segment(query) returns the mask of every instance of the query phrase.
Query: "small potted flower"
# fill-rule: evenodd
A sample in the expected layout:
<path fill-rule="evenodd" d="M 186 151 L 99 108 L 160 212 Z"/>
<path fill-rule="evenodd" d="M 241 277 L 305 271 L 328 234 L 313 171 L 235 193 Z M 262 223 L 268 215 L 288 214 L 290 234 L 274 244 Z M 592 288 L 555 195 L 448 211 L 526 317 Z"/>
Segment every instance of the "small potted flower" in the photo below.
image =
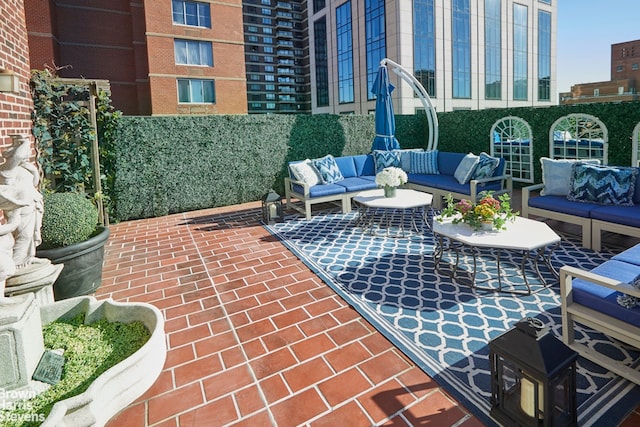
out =
<path fill-rule="evenodd" d="M 406 172 L 400 168 L 396 167 L 387 167 L 376 175 L 375 182 L 378 187 L 384 188 L 384 193 L 385 197 L 396 197 L 396 188 L 406 183 L 408 178 Z"/>
<path fill-rule="evenodd" d="M 445 218 L 452 217 L 452 224 L 465 223 L 475 230 L 502 230 L 506 228 L 506 222 L 515 220 L 515 218 L 520 212 L 513 212 L 511 208 L 509 195 L 505 193 L 500 195 L 497 199 L 493 197 L 492 192 L 482 192 L 480 195 L 480 200 L 474 204 L 469 200 L 465 199 L 455 202 L 450 194 L 445 197 L 446 205 L 437 220 L 441 221 Z"/>

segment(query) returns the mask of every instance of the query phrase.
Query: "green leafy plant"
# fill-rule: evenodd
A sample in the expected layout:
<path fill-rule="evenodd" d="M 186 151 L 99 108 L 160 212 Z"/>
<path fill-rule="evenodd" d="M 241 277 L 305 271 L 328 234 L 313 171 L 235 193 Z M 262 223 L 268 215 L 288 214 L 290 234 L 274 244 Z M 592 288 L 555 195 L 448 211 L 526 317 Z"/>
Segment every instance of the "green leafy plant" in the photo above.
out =
<path fill-rule="evenodd" d="M 44 195 L 44 211 L 41 230 L 42 238 L 42 243 L 39 248 L 46 249 L 62 247 L 88 240 L 96 231 L 98 222 L 98 212 L 95 204 L 82 193 L 68 192 L 66 193 L 50 193 Z"/>
<path fill-rule="evenodd" d="M 439 222 L 444 218 L 452 217 L 452 223 L 456 224 L 461 223 L 465 223 L 475 230 L 479 230 L 483 223 L 488 223 L 497 230 L 503 230 L 507 221 L 513 221 L 519 212 L 513 212 L 511 208 L 509 195 L 505 193 L 498 196 L 498 199 L 494 198 L 491 192 L 482 192 L 479 201 L 473 204 L 470 200 L 464 199 L 455 203 L 450 193 L 445 197 L 446 205 L 437 219 Z"/>
<path fill-rule="evenodd" d="M 90 95 L 90 88 L 88 84 L 78 84 L 58 79 L 50 70 L 33 70 L 30 83 L 34 105 L 33 118 L 33 131 L 36 141 L 37 159 L 43 173 L 42 189 L 59 192 L 68 191 L 80 191 L 99 197 L 108 205 L 112 198 L 115 175 L 113 133 L 121 114 L 110 105 L 110 99 L 104 91 L 98 91 L 96 99 L 96 118 L 99 156 L 101 167 L 101 181 L 102 193 L 98 195 L 93 182 L 94 174 L 91 162 L 91 145 L 96 135 L 91 122 L 89 105 Z"/>

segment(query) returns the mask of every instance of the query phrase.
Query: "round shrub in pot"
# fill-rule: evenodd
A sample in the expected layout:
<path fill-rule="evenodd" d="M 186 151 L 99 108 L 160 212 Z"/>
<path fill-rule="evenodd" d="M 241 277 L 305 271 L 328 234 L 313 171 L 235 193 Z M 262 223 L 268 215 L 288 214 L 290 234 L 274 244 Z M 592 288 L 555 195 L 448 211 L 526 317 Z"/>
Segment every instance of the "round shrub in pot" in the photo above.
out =
<path fill-rule="evenodd" d="M 101 284 L 104 253 L 104 246 L 109 236 L 109 228 L 98 225 L 98 212 L 96 206 L 84 194 L 70 192 L 45 194 L 44 199 L 44 211 L 41 230 L 42 242 L 38 248 L 36 256 L 40 258 L 46 258 L 55 264 L 64 264 L 64 268 L 53 286 L 55 300 L 59 300 L 94 293 Z"/>

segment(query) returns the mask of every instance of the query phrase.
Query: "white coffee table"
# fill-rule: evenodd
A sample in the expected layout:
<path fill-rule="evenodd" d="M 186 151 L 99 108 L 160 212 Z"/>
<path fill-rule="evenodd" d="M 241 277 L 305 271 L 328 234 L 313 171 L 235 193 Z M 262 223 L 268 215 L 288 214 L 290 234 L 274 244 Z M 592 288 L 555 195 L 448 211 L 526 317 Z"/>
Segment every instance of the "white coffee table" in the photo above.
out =
<path fill-rule="evenodd" d="M 375 234 L 375 229 L 386 228 L 386 236 L 393 237 L 406 237 L 407 233 L 405 229 L 405 213 L 409 212 L 410 216 L 412 229 L 417 233 L 421 232 L 416 221 L 416 215 L 420 213 L 421 227 L 425 225 L 429 226 L 427 216 L 432 203 L 432 195 L 430 194 L 410 189 L 397 189 L 395 197 L 385 198 L 383 189 L 362 191 L 351 199 L 358 204 L 358 217 L 356 221 L 356 226 L 362 227 L 364 231 L 370 234 Z M 390 229 L 397 222 L 399 233 L 391 233 Z"/>
<path fill-rule="evenodd" d="M 511 292 L 509 293 L 531 294 L 531 289 L 525 270 L 530 261 L 539 280 L 546 288 L 547 284 L 540 271 L 539 262 L 542 261 L 553 275 L 558 279 L 558 273 L 550 262 L 551 255 L 560 243 L 562 239 L 545 223 L 522 217 L 516 217 L 514 222 L 506 222 L 506 230 L 495 231 L 476 231 L 466 224 L 452 224 L 453 218 L 434 219 L 432 228 L 436 241 L 434 256 L 435 267 L 439 272 L 439 265 L 446 250 L 454 250 L 456 260 L 450 271 L 450 275 L 455 281 L 460 259 L 460 252 L 465 248 L 470 248 L 473 255 L 473 269 L 471 273 L 471 286 L 476 289 Z M 500 255 L 502 251 L 515 251 L 521 253 L 522 259 L 520 269 L 527 290 L 504 289 L 500 272 Z M 496 249 L 496 260 L 498 287 L 480 286 L 476 283 L 478 249 Z M 449 244 L 445 246 L 444 239 L 448 239 Z"/>

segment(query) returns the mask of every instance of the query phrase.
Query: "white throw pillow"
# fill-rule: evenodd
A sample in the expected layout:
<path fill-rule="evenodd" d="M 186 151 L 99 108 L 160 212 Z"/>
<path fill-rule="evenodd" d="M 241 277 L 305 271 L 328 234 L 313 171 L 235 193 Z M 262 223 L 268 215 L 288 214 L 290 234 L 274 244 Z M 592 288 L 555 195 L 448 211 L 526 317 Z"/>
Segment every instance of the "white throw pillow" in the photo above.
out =
<path fill-rule="evenodd" d="M 542 195 L 549 195 L 568 196 L 570 189 L 570 184 L 572 173 L 572 165 L 576 163 L 581 163 L 600 164 L 599 159 L 553 159 L 545 157 L 540 158 L 542 170 L 542 178 L 544 187 L 540 193 Z"/>
<path fill-rule="evenodd" d="M 479 160 L 479 156 L 469 153 L 463 158 L 454 172 L 454 176 L 460 184 L 464 184 L 468 183 L 472 176 L 478 164 Z"/>
<path fill-rule="evenodd" d="M 318 185 L 317 184 L 321 183 L 319 174 L 317 170 L 313 165 L 310 159 L 306 159 L 303 161 L 295 163 L 291 163 L 289 166 L 295 179 L 298 181 L 302 181 L 310 186 Z"/>

